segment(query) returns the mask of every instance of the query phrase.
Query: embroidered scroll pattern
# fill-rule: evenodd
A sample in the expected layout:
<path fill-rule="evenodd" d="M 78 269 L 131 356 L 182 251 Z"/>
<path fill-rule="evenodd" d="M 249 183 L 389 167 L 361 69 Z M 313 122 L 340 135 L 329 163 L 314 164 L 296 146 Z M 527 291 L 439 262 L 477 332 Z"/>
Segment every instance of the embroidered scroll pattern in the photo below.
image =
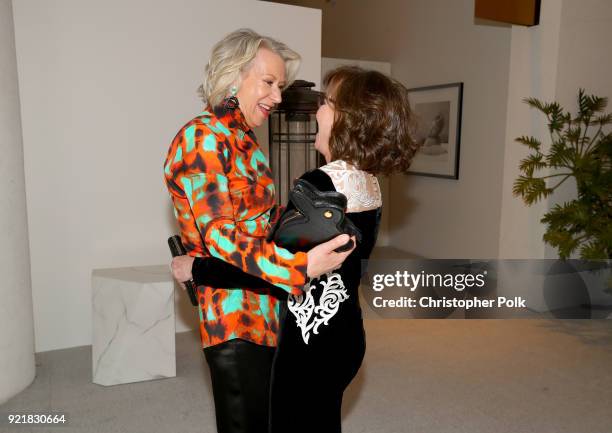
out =
<path fill-rule="evenodd" d="M 296 323 L 301 330 L 303 341 L 308 344 L 311 334 L 317 334 L 321 325 L 328 325 L 330 319 L 334 317 L 338 311 L 341 303 L 345 301 L 349 296 L 341 277 L 339 273 L 327 273 L 327 280 L 312 280 L 305 289 L 304 294 L 298 295 L 289 295 L 288 300 L 288 307 L 290 312 L 295 316 Z M 313 296 L 314 290 L 318 290 L 319 288 L 323 289 L 317 306 Z"/>

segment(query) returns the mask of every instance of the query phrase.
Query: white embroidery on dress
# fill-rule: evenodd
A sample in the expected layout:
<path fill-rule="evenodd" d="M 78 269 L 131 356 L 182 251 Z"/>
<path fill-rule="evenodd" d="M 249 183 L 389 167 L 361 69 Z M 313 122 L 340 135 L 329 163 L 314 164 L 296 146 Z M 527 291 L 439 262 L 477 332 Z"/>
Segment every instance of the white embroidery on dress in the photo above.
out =
<path fill-rule="evenodd" d="M 312 292 L 316 289 L 318 289 L 317 284 L 312 281 L 305 287 L 304 294 L 295 296 L 290 294 L 288 297 L 288 307 L 290 312 L 295 316 L 297 326 L 301 329 L 302 337 L 305 343 L 308 344 L 311 333 L 318 334 L 318 330 L 321 324 L 328 325 L 329 321 L 338 311 L 341 303 L 350 297 L 339 273 L 328 273 L 326 281 L 317 280 L 322 287 L 323 291 L 319 299 L 319 304 L 316 306 Z"/>
<path fill-rule="evenodd" d="M 347 198 L 347 212 L 359 212 L 374 209 L 382 206 L 382 201 L 380 189 L 377 178 L 373 175 L 361 170 L 342 160 L 337 160 L 320 167 L 331 179 L 337 191 L 343 193 Z"/>

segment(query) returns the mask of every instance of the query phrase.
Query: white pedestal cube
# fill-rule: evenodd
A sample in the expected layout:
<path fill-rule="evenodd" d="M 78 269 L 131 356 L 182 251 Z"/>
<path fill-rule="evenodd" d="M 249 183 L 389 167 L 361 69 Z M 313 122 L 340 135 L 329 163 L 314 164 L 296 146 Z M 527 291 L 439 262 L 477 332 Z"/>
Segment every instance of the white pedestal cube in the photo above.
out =
<path fill-rule="evenodd" d="M 174 284 L 168 265 L 104 269 L 97 269 L 92 272 L 93 333 L 92 344 L 93 382 L 102 385 L 111 385 L 171 377 L 176 377 L 175 340 Z"/>

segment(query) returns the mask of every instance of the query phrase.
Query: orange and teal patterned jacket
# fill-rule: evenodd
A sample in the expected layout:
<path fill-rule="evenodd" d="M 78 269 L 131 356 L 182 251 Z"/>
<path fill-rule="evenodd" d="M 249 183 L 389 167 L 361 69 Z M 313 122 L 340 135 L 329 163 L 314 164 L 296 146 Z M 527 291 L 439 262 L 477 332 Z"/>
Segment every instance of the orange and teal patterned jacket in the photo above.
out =
<path fill-rule="evenodd" d="M 300 252 L 294 254 L 265 240 L 268 231 L 280 212 L 274 205 L 275 193 L 272 174 L 265 156 L 259 148 L 253 133 L 247 125 L 240 109 L 228 110 L 207 107 L 205 111 L 189 122 L 180 130 L 172 142 L 164 166 L 165 180 L 172 198 L 184 245 L 189 255 L 203 257 L 210 255 L 219 258 L 292 294 L 299 294 L 306 281 L 307 254 Z M 278 300 L 268 290 L 224 289 L 199 286 L 198 291 L 200 323 L 200 331 L 203 348 L 236 338 L 268 346 L 276 346 L 278 327 Z"/>

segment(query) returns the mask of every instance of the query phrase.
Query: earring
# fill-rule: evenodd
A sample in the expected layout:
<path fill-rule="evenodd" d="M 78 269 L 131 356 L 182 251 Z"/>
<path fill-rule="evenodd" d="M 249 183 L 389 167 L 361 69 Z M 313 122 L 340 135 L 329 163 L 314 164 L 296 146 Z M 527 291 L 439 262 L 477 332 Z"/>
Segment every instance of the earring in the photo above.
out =
<path fill-rule="evenodd" d="M 237 87 L 235 86 L 231 86 L 230 90 L 231 96 L 225 99 L 224 102 L 224 107 L 227 111 L 229 109 L 233 110 L 239 106 L 239 102 L 236 96 L 237 92 Z"/>

